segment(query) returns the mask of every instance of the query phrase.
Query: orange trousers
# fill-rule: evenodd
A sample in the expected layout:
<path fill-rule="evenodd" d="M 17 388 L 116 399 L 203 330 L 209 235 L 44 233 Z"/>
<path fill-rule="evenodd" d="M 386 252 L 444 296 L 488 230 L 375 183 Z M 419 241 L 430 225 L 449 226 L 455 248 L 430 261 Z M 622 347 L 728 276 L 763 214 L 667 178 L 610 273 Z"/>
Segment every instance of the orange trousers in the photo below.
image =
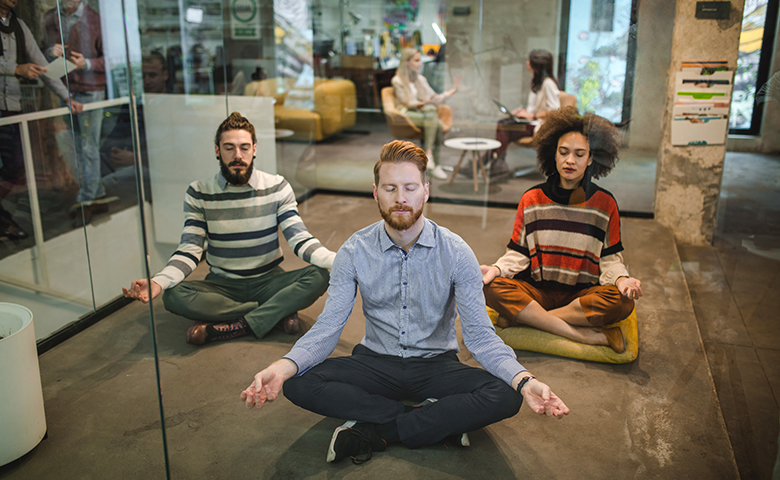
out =
<path fill-rule="evenodd" d="M 588 321 L 593 327 L 602 327 L 619 321 L 628 317 L 634 309 L 634 301 L 621 295 L 617 287 L 613 286 L 596 286 L 579 290 L 540 289 L 525 281 L 508 278 L 498 277 L 483 288 L 487 305 L 500 313 L 498 326 L 503 328 L 520 325 L 515 319 L 518 313 L 535 300 L 547 311 L 565 306 L 578 298 Z"/>

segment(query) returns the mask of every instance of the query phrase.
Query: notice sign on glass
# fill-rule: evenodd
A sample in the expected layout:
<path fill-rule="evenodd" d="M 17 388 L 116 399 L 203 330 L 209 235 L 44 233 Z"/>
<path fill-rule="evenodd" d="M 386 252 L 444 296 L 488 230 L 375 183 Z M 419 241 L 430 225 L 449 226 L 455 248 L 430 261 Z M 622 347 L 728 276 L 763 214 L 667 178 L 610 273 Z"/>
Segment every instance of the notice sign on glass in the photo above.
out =
<path fill-rule="evenodd" d="M 260 39 L 260 16 L 258 0 L 231 0 L 230 16 L 231 33 L 232 39 Z"/>
<path fill-rule="evenodd" d="M 675 146 L 692 145 L 724 145 L 728 128 L 728 118 L 733 82 L 733 71 L 727 70 L 726 62 L 683 62 L 682 70 L 676 73 L 671 142 Z"/>

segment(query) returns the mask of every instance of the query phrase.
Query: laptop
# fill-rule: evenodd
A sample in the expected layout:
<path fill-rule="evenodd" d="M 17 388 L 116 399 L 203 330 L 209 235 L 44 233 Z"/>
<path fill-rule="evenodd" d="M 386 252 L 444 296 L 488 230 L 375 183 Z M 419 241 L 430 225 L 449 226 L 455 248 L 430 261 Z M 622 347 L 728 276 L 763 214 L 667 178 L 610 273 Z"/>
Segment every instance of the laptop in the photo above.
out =
<path fill-rule="evenodd" d="M 532 123 L 530 119 L 523 118 L 512 115 L 511 111 L 496 99 L 493 99 L 494 102 L 498 107 L 500 111 L 508 116 L 516 123 L 522 123 L 527 124 Z"/>

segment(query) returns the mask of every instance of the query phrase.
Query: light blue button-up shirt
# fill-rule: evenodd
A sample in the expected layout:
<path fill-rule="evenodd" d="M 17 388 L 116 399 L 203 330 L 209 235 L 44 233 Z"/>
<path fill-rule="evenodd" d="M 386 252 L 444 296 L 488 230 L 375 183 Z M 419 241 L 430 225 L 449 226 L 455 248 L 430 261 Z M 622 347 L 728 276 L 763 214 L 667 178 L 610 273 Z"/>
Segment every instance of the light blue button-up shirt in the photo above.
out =
<path fill-rule="evenodd" d="M 518 363 L 514 351 L 498 337 L 486 311 L 481 272 L 476 258 L 470 248 L 459 236 L 425 218 L 423 232 L 408 253 L 392 242 L 384 227 L 384 221 L 380 221 L 355 233 L 338 251 L 332 268 L 326 304 L 315 325 L 299 340 L 285 357 L 297 364 L 299 374 L 320 363 L 332 353 L 354 306 L 358 285 L 361 293 L 366 326 L 362 344 L 380 354 L 402 357 L 432 357 L 448 351 L 459 351 L 454 318 L 459 313 L 465 346 L 486 370 L 510 384 L 513 378 L 526 369 Z"/>

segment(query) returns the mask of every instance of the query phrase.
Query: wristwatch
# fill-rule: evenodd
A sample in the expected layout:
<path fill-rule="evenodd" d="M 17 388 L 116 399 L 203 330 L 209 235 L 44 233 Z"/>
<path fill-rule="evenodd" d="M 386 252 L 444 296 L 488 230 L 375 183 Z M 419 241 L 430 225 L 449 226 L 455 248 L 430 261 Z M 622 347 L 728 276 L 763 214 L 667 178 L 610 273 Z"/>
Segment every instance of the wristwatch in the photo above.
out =
<path fill-rule="evenodd" d="M 517 392 L 522 396 L 521 390 L 525 385 L 526 383 L 532 379 L 535 379 L 536 377 L 532 375 L 531 375 L 524 377 L 519 383 L 517 387 Z"/>

